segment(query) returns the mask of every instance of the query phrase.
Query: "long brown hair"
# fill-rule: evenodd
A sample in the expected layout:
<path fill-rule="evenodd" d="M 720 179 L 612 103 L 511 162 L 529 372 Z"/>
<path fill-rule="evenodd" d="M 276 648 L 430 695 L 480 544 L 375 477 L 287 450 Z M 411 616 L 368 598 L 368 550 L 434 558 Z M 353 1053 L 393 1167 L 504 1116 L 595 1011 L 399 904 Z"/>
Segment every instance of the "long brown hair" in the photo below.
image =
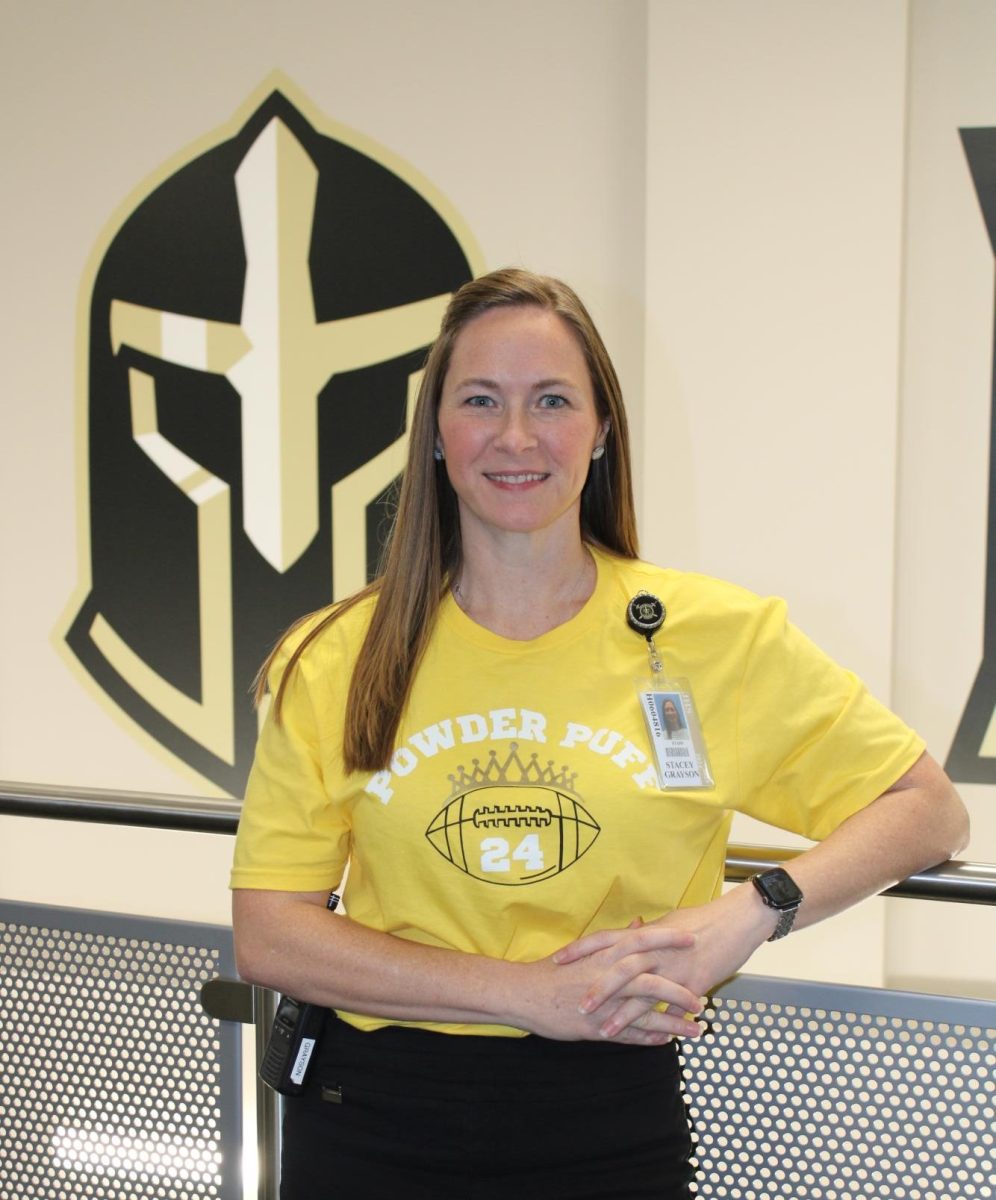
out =
<path fill-rule="evenodd" d="M 274 698 L 274 716 L 278 721 L 285 684 L 303 651 L 323 630 L 361 600 L 376 595 L 374 611 L 350 680 L 342 754 L 347 771 L 386 769 L 418 665 L 433 630 L 438 607 L 462 560 L 458 504 L 443 463 L 435 460 L 438 406 L 456 339 L 470 321 L 492 308 L 531 305 L 556 313 L 573 329 L 584 354 L 593 386 L 597 416 L 609 422 L 604 456 L 593 461 L 581 496 L 580 521 L 582 539 L 624 557 L 635 558 L 638 552 L 627 421 L 617 375 L 596 327 L 578 296 L 564 282 L 509 267 L 466 283 L 454 294 L 443 318 L 440 333 L 427 358 L 410 431 L 407 465 L 403 476 L 397 511 L 378 578 L 355 595 L 331 607 L 293 651 Z M 265 690 L 267 673 L 279 649 L 279 644 L 261 668 L 256 685 L 257 700 Z"/>

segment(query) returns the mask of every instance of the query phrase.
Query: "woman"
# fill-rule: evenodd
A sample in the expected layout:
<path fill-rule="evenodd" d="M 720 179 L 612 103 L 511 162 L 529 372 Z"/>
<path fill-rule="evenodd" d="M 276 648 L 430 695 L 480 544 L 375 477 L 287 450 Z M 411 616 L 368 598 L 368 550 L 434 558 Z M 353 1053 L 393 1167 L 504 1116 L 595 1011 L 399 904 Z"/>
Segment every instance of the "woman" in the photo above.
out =
<path fill-rule="evenodd" d="M 680 737 L 687 737 L 687 727 L 674 699 L 666 697 L 662 705 L 662 713 L 664 721 L 665 736 L 669 738 Z"/>
<path fill-rule="evenodd" d="M 232 879 L 238 964 L 245 978 L 334 1009 L 304 1096 L 287 1102 L 282 1196 L 289 1200 L 337 1195 L 455 1197 L 687 1197 L 689 1138 L 679 1088 L 675 1037 L 697 1036 L 702 993 L 738 969 L 764 940 L 820 919 L 960 850 L 967 836 L 964 807 L 917 737 L 785 622 L 784 606 L 721 583 L 638 562 L 625 414 L 613 366 L 583 305 L 563 283 L 508 269 L 469 283 L 454 296 L 426 365 L 385 573 L 361 594 L 292 630 L 268 665 L 273 700 L 247 796 Z M 661 597 L 668 613 L 654 640 L 669 676 L 690 681 L 715 788 L 664 787 L 633 680 L 648 672 L 647 642 L 626 625 L 627 604 L 640 591 Z M 792 861 L 782 902 L 763 881 L 719 894 L 730 813 L 738 809 L 823 842 Z M 349 861 L 348 917 L 324 910 Z"/>

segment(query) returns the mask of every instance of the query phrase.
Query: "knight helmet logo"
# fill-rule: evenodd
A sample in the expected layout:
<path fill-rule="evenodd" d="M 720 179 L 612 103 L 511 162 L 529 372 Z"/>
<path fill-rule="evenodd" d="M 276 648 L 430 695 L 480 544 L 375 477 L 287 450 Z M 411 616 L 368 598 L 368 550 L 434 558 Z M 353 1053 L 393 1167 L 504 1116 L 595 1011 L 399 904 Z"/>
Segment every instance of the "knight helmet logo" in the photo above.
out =
<path fill-rule="evenodd" d="M 450 294 L 479 268 L 474 245 L 441 199 L 409 169 L 357 136 L 303 110 L 283 85 L 255 103 L 207 148 L 158 181 L 115 229 L 94 261 L 80 376 L 87 469 L 88 546 L 84 547 L 81 586 L 64 639 L 91 681 L 151 738 L 226 793 L 241 795 L 258 730 L 247 688 L 268 648 L 295 618 L 362 587 L 375 569 L 390 493 L 404 462 L 409 415 L 423 362 Z"/>
<path fill-rule="evenodd" d="M 990 463 L 983 659 L 961 718 L 945 766 L 953 781 L 969 783 L 996 783 L 996 359 L 994 359 L 990 422 Z M 992 246 L 996 252 L 996 128 L 962 128 L 960 134 L 986 229 Z"/>

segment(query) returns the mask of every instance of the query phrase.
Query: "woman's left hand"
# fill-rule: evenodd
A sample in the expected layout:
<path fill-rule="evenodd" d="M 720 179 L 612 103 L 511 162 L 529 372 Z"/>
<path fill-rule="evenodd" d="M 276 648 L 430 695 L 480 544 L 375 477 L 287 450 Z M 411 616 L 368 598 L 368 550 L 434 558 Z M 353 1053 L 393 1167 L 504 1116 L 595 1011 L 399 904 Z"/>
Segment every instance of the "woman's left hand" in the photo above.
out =
<path fill-rule="evenodd" d="M 635 922 L 625 929 L 603 930 L 587 935 L 565 946 L 553 956 L 556 963 L 563 965 L 603 951 L 610 964 L 579 1001 L 582 1012 L 593 1012 L 605 1006 L 608 1014 L 600 1030 L 609 1039 L 631 1026 L 642 1027 L 658 1003 L 653 997 L 624 995 L 624 990 L 634 976 L 634 961 L 639 961 L 645 974 L 648 956 L 653 962 L 652 973 L 680 983 L 700 997 L 737 971 L 772 931 L 775 918 L 762 906 L 750 884 L 732 891 L 706 905 L 677 910 L 647 925 Z M 680 951 L 659 947 L 659 929 L 693 933 L 695 940 L 693 948 Z M 689 1021 L 689 1034 L 697 1032 L 693 1023 Z"/>

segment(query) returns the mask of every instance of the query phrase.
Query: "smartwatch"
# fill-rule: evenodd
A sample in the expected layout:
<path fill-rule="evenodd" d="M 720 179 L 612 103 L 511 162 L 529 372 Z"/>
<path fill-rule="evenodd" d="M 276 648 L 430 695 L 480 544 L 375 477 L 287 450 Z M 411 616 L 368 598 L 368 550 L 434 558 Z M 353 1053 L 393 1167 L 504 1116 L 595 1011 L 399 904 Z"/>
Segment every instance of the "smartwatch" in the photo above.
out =
<path fill-rule="evenodd" d="M 799 908 L 803 899 L 803 894 L 786 870 L 782 868 L 775 868 L 753 875 L 750 879 L 765 905 L 780 914 L 774 933 L 766 940 L 773 941 L 782 938 L 791 931 Z"/>

